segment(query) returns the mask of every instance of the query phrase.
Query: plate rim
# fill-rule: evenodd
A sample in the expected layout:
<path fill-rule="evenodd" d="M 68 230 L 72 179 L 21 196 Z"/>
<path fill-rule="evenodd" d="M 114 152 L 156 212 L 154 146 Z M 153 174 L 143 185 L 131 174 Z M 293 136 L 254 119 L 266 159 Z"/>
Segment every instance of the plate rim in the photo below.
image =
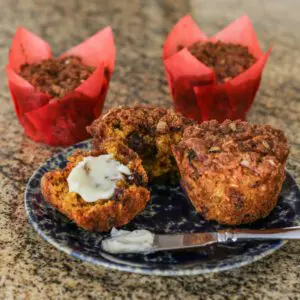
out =
<path fill-rule="evenodd" d="M 162 276 L 190 276 L 221 272 L 239 268 L 251 264 L 264 258 L 265 257 L 270 255 L 287 243 L 287 241 L 281 240 L 273 241 L 268 244 L 270 248 L 257 255 L 253 256 L 246 260 L 228 265 L 221 266 L 214 268 L 207 268 L 195 267 L 183 269 L 162 269 L 158 268 L 136 267 L 109 261 L 102 256 L 97 258 L 83 253 L 79 251 L 75 250 L 68 246 L 62 245 L 52 237 L 48 235 L 39 227 L 39 223 L 36 221 L 35 216 L 29 206 L 28 195 L 30 191 L 30 183 L 41 169 L 51 161 L 62 155 L 64 156 L 69 152 L 83 145 L 88 145 L 90 139 L 71 146 L 55 154 L 38 166 L 30 177 L 26 185 L 24 196 L 24 201 L 25 211 L 29 222 L 37 233 L 46 241 L 54 247 L 62 252 L 67 254 L 70 256 L 93 265 L 100 266 L 110 269 L 115 270 L 145 275 Z M 290 172 L 286 169 L 286 172 L 294 179 Z"/>

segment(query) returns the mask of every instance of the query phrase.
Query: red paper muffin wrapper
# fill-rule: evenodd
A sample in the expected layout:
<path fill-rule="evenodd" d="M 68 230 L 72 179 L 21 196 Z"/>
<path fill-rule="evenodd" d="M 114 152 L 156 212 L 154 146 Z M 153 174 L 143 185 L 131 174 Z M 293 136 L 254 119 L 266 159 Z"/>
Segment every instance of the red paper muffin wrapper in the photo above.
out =
<path fill-rule="evenodd" d="M 259 87 L 262 73 L 271 50 L 270 48 L 265 55 L 261 50 L 254 29 L 248 16 L 243 16 L 233 22 L 211 38 L 207 38 L 190 16 L 185 16 L 175 25 L 166 40 L 163 49 L 163 59 L 167 78 L 174 104 L 175 109 L 188 117 L 200 122 L 205 120 L 214 119 L 222 121 L 227 118 L 232 119 L 244 119 L 253 102 L 254 98 Z M 248 47 L 249 52 L 258 60 L 249 69 L 223 84 L 217 84 L 215 75 L 213 69 L 206 66 L 191 54 L 187 49 L 196 42 L 214 42 L 219 40 L 226 43 L 234 43 Z"/>
<path fill-rule="evenodd" d="M 64 97 L 57 99 L 45 93 L 39 92 L 27 81 L 18 75 L 21 65 L 26 63 L 30 64 L 39 62 L 44 59 L 52 57 L 51 50 L 48 44 L 40 38 L 27 30 L 20 27 L 14 36 L 9 54 L 8 64 L 6 68 L 8 83 L 17 116 L 27 136 L 36 141 L 55 146 L 67 146 L 88 138 L 88 134 L 84 128 L 101 114 L 115 62 L 115 49 L 113 36 L 111 28 L 107 27 L 83 42 L 64 53 L 61 57 L 73 55 L 80 56 L 85 64 L 96 68 L 91 76 L 74 90 L 67 93 Z"/>

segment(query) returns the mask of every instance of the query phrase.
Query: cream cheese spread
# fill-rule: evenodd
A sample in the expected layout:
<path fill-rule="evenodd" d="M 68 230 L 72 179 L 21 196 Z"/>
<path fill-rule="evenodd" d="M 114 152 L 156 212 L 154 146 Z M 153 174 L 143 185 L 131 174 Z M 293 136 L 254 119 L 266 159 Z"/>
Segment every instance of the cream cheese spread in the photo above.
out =
<path fill-rule="evenodd" d="M 94 202 L 102 199 L 103 200 L 111 198 L 115 190 L 117 181 L 121 180 L 124 175 L 130 175 L 131 173 L 128 167 L 115 160 L 111 154 L 106 154 L 95 157 L 91 156 L 86 157 L 73 168 L 68 177 L 67 180 L 69 188 L 69 192 L 74 192 L 78 194 L 87 202 Z"/>
<path fill-rule="evenodd" d="M 113 228 L 110 233 L 111 237 L 102 241 L 102 248 L 107 252 L 116 254 L 119 253 L 129 253 L 150 252 L 153 248 L 154 238 L 154 234 L 147 230 L 136 230 L 132 231 L 120 230 Z"/>

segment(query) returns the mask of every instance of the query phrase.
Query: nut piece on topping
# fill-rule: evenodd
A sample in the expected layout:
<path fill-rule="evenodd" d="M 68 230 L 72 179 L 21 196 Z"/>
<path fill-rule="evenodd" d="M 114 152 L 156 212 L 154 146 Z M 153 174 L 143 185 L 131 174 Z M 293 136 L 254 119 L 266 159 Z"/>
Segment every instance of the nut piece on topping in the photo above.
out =
<path fill-rule="evenodd" d="M 220 223 L 234 225 L 253 222 L 268 215 L 275 206 L 285 177 L 285 165 L 289 150 L 286 138 L 282 131 L 275 129 L 268 125 L 251 125 L 247 122 L 226 120 L 221 125 L 216 121 L 205 122 L 200 125 L 192 126 L 185 129 L 182 141 L 172 148 L 181 174 L 182 182 L 191 201 L 195 208 L 206 220 L 214 220 Z"/>

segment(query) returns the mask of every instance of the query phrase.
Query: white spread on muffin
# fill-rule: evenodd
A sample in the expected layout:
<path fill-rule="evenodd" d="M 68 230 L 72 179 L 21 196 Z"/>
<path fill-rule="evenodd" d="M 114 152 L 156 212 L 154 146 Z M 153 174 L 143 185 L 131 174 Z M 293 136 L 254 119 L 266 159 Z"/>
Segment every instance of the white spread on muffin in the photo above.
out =
<path fill-rule="evenodd" d="M 110 234 L 111 237 L 102 241 L 102 248 L 106 251 L 110 253 L 133 253 L 146 252 L 150 252 L 153 247 L 154 239 L 154 234 L 147 230 L 133 230 L 135 231 L 119 230 L 113 228 Z"/>
<path fill-rule="evenodd" d="M 86 157 L 73 168 L 68 177 L 67 180 L 69 188 L 69 192 L 74 192 L 78 194 L 87 202 L 93 202 L 100 200 L 110 199 L 115 191 L 117 181 L 122 180 L 124 175 L 130 175 L 131 173 L 128 167 L 115 160 L 111 154 L 106 154 L 95 157 L 91 156 Z"/>

